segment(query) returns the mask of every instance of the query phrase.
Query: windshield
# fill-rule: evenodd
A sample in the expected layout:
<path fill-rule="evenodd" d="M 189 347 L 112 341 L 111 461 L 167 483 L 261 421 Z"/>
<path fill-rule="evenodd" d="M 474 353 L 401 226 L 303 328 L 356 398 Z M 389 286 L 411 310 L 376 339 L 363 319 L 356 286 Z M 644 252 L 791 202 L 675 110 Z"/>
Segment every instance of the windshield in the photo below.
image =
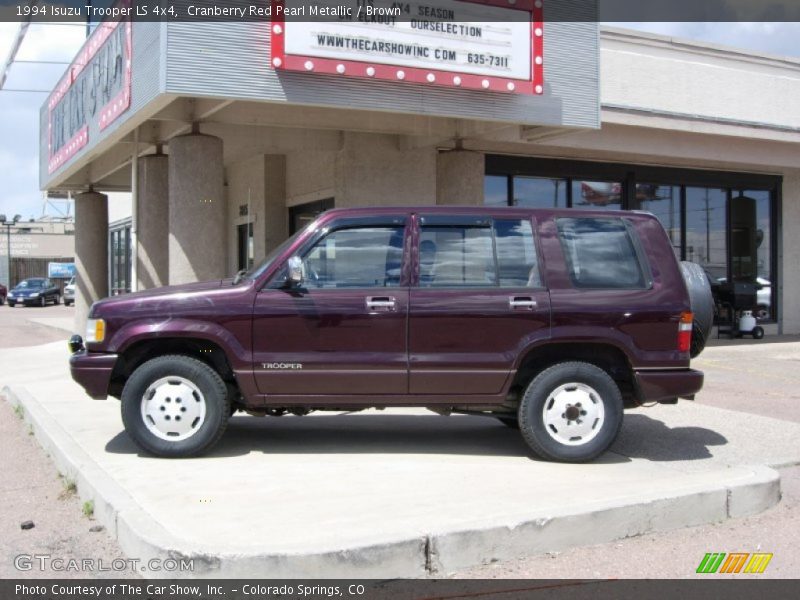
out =
<path fill-rule="evenodd" d="M 267 255 L 263 262 L 246 273 L 243 279 L 255 279 L 265 272 L 281 254 L 293 244 L 295 240 L 299 238 L 303 233 L 311 227 L 314 223 L 312 222 L 291 236 Z"/>
<path fill-rule="evenodd" d="M 44 281 L 40 279 L 29 279 L 23 281 L 18 284 L 17 288 L 24 288 L 29 289 L 27 288 L 35 289 L 42 288 L 44 284 Z"/>

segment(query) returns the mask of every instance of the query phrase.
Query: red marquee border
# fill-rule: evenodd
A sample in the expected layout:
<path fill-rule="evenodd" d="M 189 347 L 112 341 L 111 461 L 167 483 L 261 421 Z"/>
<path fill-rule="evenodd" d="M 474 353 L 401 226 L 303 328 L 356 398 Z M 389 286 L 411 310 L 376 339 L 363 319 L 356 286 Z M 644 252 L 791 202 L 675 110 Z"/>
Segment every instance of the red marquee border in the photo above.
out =
<path fill-rule="evenodd" d="M 270 65 L 277 70 L 323 73 L 351 77 L 395 81 L 497 92 L 540 95 L 544 94 L 544 40 L 543 0 L 466 0 L 462 1 L 484 4 L 531 12 L 531 68 L 530 79 L 524 80 L 492 76 L 484 76 L 466 73 L 390 65 L 374 62 L 339 60 L 301 55 L 286 55 L 284 40 L 285 26 L 284 17 L 278 16 L 277 5 L 284 5 L 285 0 L 272 0 L 272 20 L 270 25 L 271 43 Z"/>
<path fill-rule="evenodd" d="M 99 130 L 104 130 L 130 107 L 131 100 L 132 58 L 132 24 L 130 19 L 123 21 L 105 21 L 100 23 L 81 49 L 64 76 L 51 94 L 48 100 L 48 170 L 49 174 L 62 166 L 89 142 L 88 123 L 75 133 L 57 152 L 53 153 L 52 146 L 52 122 L 53 110 L 64 97 L 80 75 L 114 31 L 123 23 L 126 28 L 125 35 L 125 51 L 124 80 L 121 91 L 99 110 Z"/>

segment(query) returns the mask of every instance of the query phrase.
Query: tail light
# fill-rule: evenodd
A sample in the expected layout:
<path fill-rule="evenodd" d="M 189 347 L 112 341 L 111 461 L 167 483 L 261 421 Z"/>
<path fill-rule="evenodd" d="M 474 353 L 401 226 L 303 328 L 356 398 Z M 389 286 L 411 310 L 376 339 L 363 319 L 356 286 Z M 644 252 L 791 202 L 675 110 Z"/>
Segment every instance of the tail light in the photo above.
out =
<path fill-rule="evenodd" d="M 693 313 L 688 311 L 682 313 L 680 318 L 678 330 L 677 343 L 677 350 L 680 352 L 689 352 L 691 347 Z"/>

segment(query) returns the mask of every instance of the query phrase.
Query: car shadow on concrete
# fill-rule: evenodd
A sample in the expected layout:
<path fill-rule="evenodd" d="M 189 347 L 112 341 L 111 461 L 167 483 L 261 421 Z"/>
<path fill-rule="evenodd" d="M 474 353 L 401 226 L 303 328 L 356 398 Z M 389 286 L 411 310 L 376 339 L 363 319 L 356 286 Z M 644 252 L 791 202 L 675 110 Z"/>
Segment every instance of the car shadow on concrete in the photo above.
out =
<path fill-rule="evenodd" d="M 534 457 L 517 430 L 510 429 L 493 418 L 459 416 L 376 414 L 362 415 L 344 413 L 327 415 L 268 417 L 235 416 L 230 420 L 225 435 L 207 456 L 232 457 L 257 452 L 272 454 L 431 454 L 486 456 Z M 124 431 L 108 442 L 105 450 L 112 453 L 142 453 Z"/>
<path fill-rule="evenodd" d="M 269 417 L 261 418 L 237 415 L 230 420 L 226 433 L 218 444 L 208 455 L 219 458 L 240 456 L 255 452 L 267 454 L 426 454 L 525 457 L 537 460 L 516 430 L 509 428 L 492 418 L 459 416 L 376 414 L 361 415 L 344 413 L 329 415 Z M 669 427 L 661 421 L 641 414 L 627 414 L 619 437 L 611 449 L 599 462 L 606 463 L 628 462 L 634 458 L 656 461 L 680 461 L 709 459 L 713 457 L 710 448 L 727 444 L 727 438 L 714 431 L 700 427 Z M 111 453 L 144 455 L 123 430 L 107 443 L 106 451 Z"/>
<path fill-rule="evenodd" d="M 712 430 L 701 427 L 670 427 L 661 421 L 642 414 L 626 414 L 620 434 L 610 451 L 632 458 L 639 458 L 654 461 L 688 461 L 713 459 L 712 447 L 727 445 L 728 441 L 724 436 Z"/>

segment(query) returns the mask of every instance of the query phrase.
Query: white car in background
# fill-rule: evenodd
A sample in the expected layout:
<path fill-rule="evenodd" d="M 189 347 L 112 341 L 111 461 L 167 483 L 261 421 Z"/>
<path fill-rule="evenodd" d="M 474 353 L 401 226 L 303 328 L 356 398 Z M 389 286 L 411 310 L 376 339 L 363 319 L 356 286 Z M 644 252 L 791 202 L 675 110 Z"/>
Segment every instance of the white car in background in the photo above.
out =
<path fill-rule="evenodd" d="M 64 289 L 63 295 L 64 305 L 67 306 L 74 304 L 75 300 L 75 288 L 76 278 L 73 276 L 66 285 Z"/>
<path fill-rule="evenodd" d="M 769 319 L 771 316 L 771 282 L 763 277 L 757 277 L 756 280 L 761 287 L 757 292 L 757 306 L 754 312 L 754 316 L 759 320 Z"/>

